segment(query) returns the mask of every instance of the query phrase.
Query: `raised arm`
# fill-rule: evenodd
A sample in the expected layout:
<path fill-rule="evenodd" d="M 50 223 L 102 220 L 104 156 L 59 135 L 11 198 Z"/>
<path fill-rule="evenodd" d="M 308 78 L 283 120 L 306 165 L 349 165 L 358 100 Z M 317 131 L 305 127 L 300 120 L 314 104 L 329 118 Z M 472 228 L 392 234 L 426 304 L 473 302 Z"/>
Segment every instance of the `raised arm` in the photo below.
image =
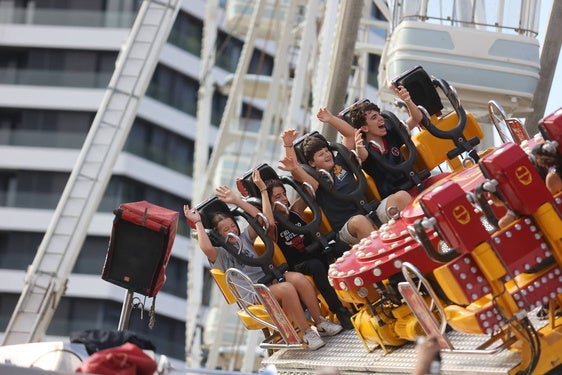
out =
<path fill-rule="evenodd" d="M 254 169 L 252 176 L 253 181 L 256 186 L 260 192 L 260 196 L 262 203 L 262 211 L 268 220 L 269 224 L 268 234 L 275 240 L 273 225 L 274 227 L 275 220 L 266 185 L 262 179 L 259 170 Z"/>
<path fill-rule="evenodd" d="M 195 229 L 198 231 L 197 237 L 199 246 L 206 256 L 211 263 L 214 263 L 218 255 L 216 249 L 212 244 L 204 227 L 202 223 L 200 215 L 196 208 L 191 209 L 187 203 L 184 207 L 184 214 L 187 220 L 195 225 Z"/>
<path fill-rule="evenodd" d="M 397 87 L 393 83 L 392 88 L 395 93 L 406 105 L 409 113 L 409 118 L 405 121 L 410 130 L 419 125 L 423 117 L 421 111 L 413 101 L 410 96 L 409 91 L 402 85 Z"/>
<path fill-rule="evenodd" d="M 282 138 L 285 151 L 285 157 L 278 162 L 280 162 L 279 169 L 290 173 L 296 181 L 303 183 L 308 182 L 313 188 L 315 192 L 319 185 L 317 181 L 311 176 L 299 165 L 295 150 L 294 151 L 293 143 L 297 137 L 296 129 L 287 129 L 282 133 L 281 138 Z"/>
<path fill-rule="evenodd" d="M 347 149 L 351 150 L 355 149 L 355 130 L 352 125 L 351 125 L 344 120 L 332 114 L 326 107 L 323 107 L 318 110 L 317 118 L 321 121 L 328 124 L 336 129 L 343 137 L 342 143 Z"/>
<path fill-rule="evenodd" d="M 215 189 L 215 193 L 218 198 L 225 203 L 234 205 L 240 208 L 252 217 L 256 217 L 261 211 L 256 207 L 250 203 L 244 200 L 238 195 L 231 190 L 226 186 L 221 186 Z M 253 228 L 250 226 L 248 227 L 249 231 L 250 237 L 253 241 L 257 236 L 257 234 Z"/>

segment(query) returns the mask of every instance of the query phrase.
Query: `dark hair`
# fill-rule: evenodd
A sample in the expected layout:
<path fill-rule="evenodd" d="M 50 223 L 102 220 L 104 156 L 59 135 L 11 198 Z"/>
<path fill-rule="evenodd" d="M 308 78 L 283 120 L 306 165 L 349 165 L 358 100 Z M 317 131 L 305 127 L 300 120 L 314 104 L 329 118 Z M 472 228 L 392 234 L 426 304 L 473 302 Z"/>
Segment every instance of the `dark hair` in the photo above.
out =
<path fill-rule="evenodd" d="M 545 143 L 541 143 L 533 147 L 531 151 L 535 158 L 538 163 L 548 168 L 555 166 L 558 167 L 562 167 L 562 158 L 557 152 L 555 148 Z"/>
<path fill-rule="evenodd" d="M 355 129 L 359 129 L 362 125 L 363 126 L 367 124 L 366 117 L 366 112 L 371 111 L 376 111 L 380 113 L 380 108 L 375 104 L 369 101 L 363 101 L 353 106 L 350 111 L 350 116 L 351 124 Z"/>
<path fill-rule="evenodd" d="M 221 221 L 226 219 L 229 218 L 231 219 L 238 225 L 236 221 L 232 215 L 226 213 L 220 212 L 216 212 L 211 215 L 210 222 L 212 229 L 216 231 L 218 225 Z"/>
<path fill-rule="evenodd" d="M 280 179 L 272 179 L 265 181 L 266 188 L 268 193 L 268 196 L 270 199 L 274 188 L 276 187 L 280 187 L 284 189 L 286 191 L 285 187 L 283 183 Z"/>
<path fill-rule="evenodd" d="M 307 162 L 313 161 L 314 154 L 319 151 L 329 146 L 326 140 L 316 136 L 310 135 L 305 138 L 303 142 L 302 148 L 305 158 Z"/>

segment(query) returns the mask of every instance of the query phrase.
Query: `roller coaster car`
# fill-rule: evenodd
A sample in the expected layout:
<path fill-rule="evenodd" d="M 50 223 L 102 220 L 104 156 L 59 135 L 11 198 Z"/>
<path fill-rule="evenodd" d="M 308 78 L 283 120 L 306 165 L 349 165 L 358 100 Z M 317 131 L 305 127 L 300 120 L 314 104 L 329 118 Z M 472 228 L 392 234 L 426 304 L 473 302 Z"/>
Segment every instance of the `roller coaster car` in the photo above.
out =
<path fill-rule="evenodd" d="M 283 274 L 287 268 L 286 263 L 278 264 L 274 256 L 275 248 L 273 243 L 257 220 L 238 208 L 230 210 L 228 206 L 216 197 L 212 197 L 197 206 L 204 227 L 213 245 L 223 247 L 241 263 L 263 268 L 266 276 L 255 284 L 243 273 L 235 269 L 226 270 L 210 269 L 211 274 L 229 305 L 236 302 L 240 310 L 236 313 L 246 328 L 250 330 L 261 329 L 266 339 L 259 346 L 267 349 L 294 348 L 303 348 L 302 342 L 289 320 L 275 298 L 264 284 L 270 284 L 273 280 L 284 281 Z M 234 233 L 229 233 L 226 240 L 213 230 L 211 224 L 211 219 L 216 212 L 236 217 L 242 217 L 252 226 L 265 248 L 261 253 L 257 251 L 257 257 L 250 257 L 241 252 L 241 242 Z M 231 237 L 238 240 L 235 246 L 227 240 Z"/>
<path fill-rule="evenodd" d="M 426 215 L 425 226 L 434 228 L 453 254 L 447 263 L 433 271 L 433 276 L 449 301 L 449 305 L 444 307 L 444 317 L 450 326 L 461 332 L 493 335 L 487 344 L 500 343 L 494 350 L 484 346 L 477 349 L 490 354 L 507 347 L 518 348 L 522 354 L 522 362 L 510 372 L 544 373 L 558 364 L 558 354 L 562 345 L 555 337 L 559 337 L 560 325 L 554 323 L 554 314 L 550 316 L 552 323 L 540 329 L 538 334 L 527 318 L 526 313 L 549 302 L 558 306 L 561 300 L 562 284 L 560 230 L 562 223 L 555 201 L 524 151 L 514 143 L 507 143 L 483 157 L 478 165 L 487 179 L 482 184 L 484 189 L 497 194 L 506 206 L 521 217 L 506 227 L 491 234 L 482 225 L 483 214 L 468 201 L 466 191 L 451 180 L 422 194 L 419 201 Z M 440 252 L 424 244 L 429 255 L 433 257 Z"/>
<path fill-rule="evenodd" d="M 350 246 L 338 240 L 335 233 L 326 224 L 326 219 L 316 201 L 311 193 L 314 194 L 312 187 L 298 183 L 290 177 L 286 176 L 279 176 L 272 167 L 264 163 L 256 167 L 263 181 L 272 180 L 278 180 L 293 189 L 297 194 L 307 205 L 309 213 L 307 216 L 307 224 L 302 226 L 298 226 L 288 220 L 288 208 L 280 202 L 275 202 L 274 205 L 280 207 L 286 213 L 284 214 L 275 209 L 273 213 L 276 221 L 294 233 L 305 235 L 309 239 L 310 244 L 306 247 L 306 251 L 310 253 L 317 253 L 324 257 L 328 264 L 343 254 Z M 252 169 L 240 177 L 237 181 L 238 188 L 241 193 L 253 198 L 257 200 L 257 204 L 261 207 L 260 194 L 259 190 L 252 180 Z"/>
<path fill-rule="evenodd" d="M 347 202 L 357 208 L 357 213 L 368 216 L 379 228 L 382 224 L 376 213 L 376 209 L 381 202 L 377 199 L 369 201 L 367 195 L 374 196 L 375 192 L 367 193 L 367 179 L 364 174 L 356 157 L 346 147 L 339 143 L 328 142 L 319 132 L 315 131 L 299 138 L 295 141 L 293 146 L 299 162 L 304 170 L 317 181 L 321 189 L 335 200 L 340 201 Z M 330 172 L 323 170 L 317 171 L 309 165 L 306 159 L 303 148 L 303 143 L 308 136 L 319 138 L 325 142 L 332 154 L 336 153 L 341 156 L 347 170 L 351 172 L 356 182 L 356 187 L 350 194 L 344 194 L 335 190 L 333 178 Z"/>

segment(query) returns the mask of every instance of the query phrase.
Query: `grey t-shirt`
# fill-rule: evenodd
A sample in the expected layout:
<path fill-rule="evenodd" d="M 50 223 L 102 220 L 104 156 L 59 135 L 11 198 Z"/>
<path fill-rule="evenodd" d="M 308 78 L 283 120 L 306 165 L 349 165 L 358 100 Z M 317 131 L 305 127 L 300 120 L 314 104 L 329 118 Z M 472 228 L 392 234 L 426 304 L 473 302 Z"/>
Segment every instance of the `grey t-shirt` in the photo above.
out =
<path fill-rule="evenodd" d="M 210 262 L 211 267 L 225 271 L 229 268 L 235 268 L 243 272 L 251 279 L 253 283 L 257 283 L 258 280 L 265 276 L 265 274 L 261 268 L 244 264 L 240 262 L 225 249 L 221 247 L 214 247 L 217 251 L 217 258 L 214 262 Z M 253 246 L 253 242 L 250 238 L 248 227 L 239 235 L 242 243 L 242 253 L 249 257 L 257 257 Z"/>

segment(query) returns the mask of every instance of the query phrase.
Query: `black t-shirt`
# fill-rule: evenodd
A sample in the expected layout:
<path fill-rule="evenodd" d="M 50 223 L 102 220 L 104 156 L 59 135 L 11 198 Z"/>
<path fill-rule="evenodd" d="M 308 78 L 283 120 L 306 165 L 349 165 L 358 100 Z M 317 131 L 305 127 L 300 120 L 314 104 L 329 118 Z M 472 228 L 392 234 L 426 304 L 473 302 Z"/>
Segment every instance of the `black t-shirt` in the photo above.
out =
<path fill-rule="evenodd" d="M 395 193 L 408 185 L 409 180 L 406 174 L 399 172 L 390 172 L 381 167 L 370 153 L 374 151 L 380 154 L 380 150 L 370 143 L 365 147 L 369 147 L 369 154 L 367 158 L 362 164 L 362 168 L 374 179 L 382 199 L 390 195 Z M 392 127 L 387 127 L 387 134 L 384 138 L 385 142 L 385 151 L 381 156 L 389 165 L 397 165 L 403 162 L 404 158 L 399 150 L 404 143 L 398 132 L 398 130 Z"/>
<path fill-rule="evenodd" d="M 316 199 L 329 221 L 334 231 L 338 232 L 351 217 L 360 213 L 356 205 L 348 201 L 340 200 L 335 199 L 333 195 L 329 192 L 320 187 L 316 193 Z M 357 189 L 357 182 L 354 177 L 352 172 L 345 168 L 344 158 L 337 154 L 334 160 L 335 165 L 330 173 L 334 182 L 333 190 L 345 195 L 349 195 Z M 321 175 L 321 178 L 328 178 L 325 176 Z"/>
<path fill-rule="evenodd" d="M 276 225 L 277 229 L 277 243 L 284 255 L 291 270 L 294 270 L 295 265 L 309 259 L 313 258 L 312 254 L 306 253 L 306 246 L 311 243 L 309 239 L 306 235 L 292 232 L 291 230 L 285 227 L 282 223 L 278 222 Z M 290 211 L 289 214 L 288 221 L 299 227 L 303 226 L 307 224 L 301 216 L 294 211 Z"/>

